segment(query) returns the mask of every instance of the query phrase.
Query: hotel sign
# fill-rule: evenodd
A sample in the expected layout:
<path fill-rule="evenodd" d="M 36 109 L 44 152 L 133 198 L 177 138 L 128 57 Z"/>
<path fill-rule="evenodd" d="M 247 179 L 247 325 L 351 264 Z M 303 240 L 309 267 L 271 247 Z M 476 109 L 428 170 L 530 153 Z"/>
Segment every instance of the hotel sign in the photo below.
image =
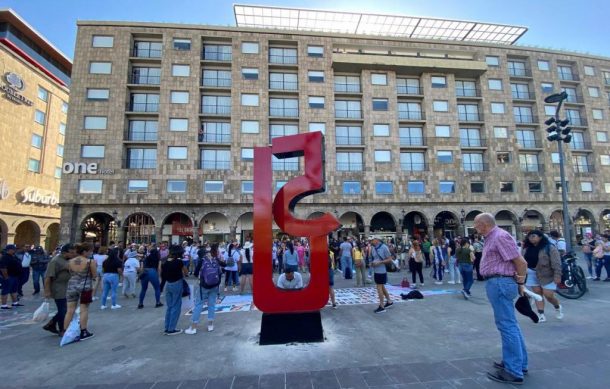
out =
<path fill-rule="evenodd" d="M 110 175 L 114 174 L 114 169 L 105 169 L 99 168 L 97 163 L 71 162 L 65 162 L 62 167 L 63 174 L 91 174 Z"/>
<path fill-rule="evenodd" d="M 25 97 L 20 92 L 25 91 L 25 83 L 21 77 L 15 73 L 11 72 L 8 72 L 4 74 L 5 85 L 0 86 L 0 88 L 4 93 L 4 97 L 9 100 L 18 105 L 23 104 L 28 106 L 32 106 L 33 102 Z"/>
<path fill-rule="evenodd" d="M 22 203 L 33 203 L 40 204 L 44 205 L 57 206 L 58 202 L 58 197 L 56 193 L 52 191 L 49 191 L 31 187 L 25 187 L 20 193 L 21 196 L 20 201 Z"/>

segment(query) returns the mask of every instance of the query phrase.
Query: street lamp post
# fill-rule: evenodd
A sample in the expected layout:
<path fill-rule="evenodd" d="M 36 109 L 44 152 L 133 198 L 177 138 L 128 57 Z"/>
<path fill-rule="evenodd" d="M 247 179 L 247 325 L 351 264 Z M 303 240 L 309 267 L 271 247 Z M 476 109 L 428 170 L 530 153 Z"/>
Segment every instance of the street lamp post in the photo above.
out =
<path fill-rule="evenodd" d="M 560 174 L 562 193 L 562 208 L 564 228 L 564 236 L 566 243 L 566 252 L 572 251 L 572 238 L 570 224 L 570 218 L 568 208 L 568 197 L 567 184 L 565 178 L 563 143 L 569 143 L 571 139 L 571 128 L 566 126 L 570 123 L 568 119 L 560 120 L 559 113 L 564 100 L 568 97 L 567 93 L 564 91 L 548 96 L 544 99 L 545 103 L 558 103 L 554 117 L 551 117 L 545 121 L 545 124 L 550 126 L 547 130 L 548 134 L 547 139 L 552 142 L 557 141 L 558 147 Z"/>

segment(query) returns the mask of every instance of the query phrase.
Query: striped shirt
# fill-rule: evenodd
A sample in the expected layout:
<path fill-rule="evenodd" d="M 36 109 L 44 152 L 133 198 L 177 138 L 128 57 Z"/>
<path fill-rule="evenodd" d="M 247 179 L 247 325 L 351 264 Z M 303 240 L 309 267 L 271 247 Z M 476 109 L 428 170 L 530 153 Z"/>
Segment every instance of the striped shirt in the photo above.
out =
<path fill-rule="evenodd" d="M 485 237 L 485 243 L 483 248 L 482 259 L 480 265 L 480 272 L 482 276 L 486 277 L 494 275 L 498 275 L 513 276 L 516 272 L 516 268 L 512 260 L 520 256 L 520 253 L 517 244 L 510 234 L 497 226 L 495 226 Z"/>

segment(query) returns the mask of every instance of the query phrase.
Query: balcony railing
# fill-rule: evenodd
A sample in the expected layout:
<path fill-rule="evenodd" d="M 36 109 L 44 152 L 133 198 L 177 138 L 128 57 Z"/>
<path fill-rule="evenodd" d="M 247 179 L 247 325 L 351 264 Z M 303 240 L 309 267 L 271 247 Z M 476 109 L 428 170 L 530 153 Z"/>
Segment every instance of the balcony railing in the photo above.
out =
<path fill-rule="evenodd" d="M 510 68 L 509 66 L 508 70 L 509 72 L 509 76 L 518 77 L 532 77 L 532 73 L 530 69 L 514 68 Z"/>
<path fill-rule="evenodd" d="M 586 164 L 575 164 L 574 167 L 574 172 L 577 173 L 593 173 L 595 172 L 594 165 Z"/>
<path fill-rule="evenodd" d="M 156 131 L 141 131 L 129 130 L 128 133 L 128 140 L 131 141 L 157 141 L 158 137 L 158 135 Z"/>
<path fill-rule="evenodd" d="M 230 161 L 207 160 L 201 160 L 200 163 L 200 169 L 207 170 L 228 170 L 230 167 Z"/>
<path fill-rule="evenodd" d="M 220 144 L 225 143 L 231 143 L 231 134 L 212 133 L 208 133 L 204 132 L 200 133 L 198 138 L 199 142 L 210 143 Z"/>
<path fill-rule="evenodd" d="M 464 171 L 470 172 L 474 172 L 489 171 L 489 167 L 487 163 L 473 163 L 463 162 L 462 165 Z"/>
<path fill-rule="evenodd" d="M 273 64 L 288 64 L 292 65 L 297 64 L 297 57 L 295 54 L 294 56 L 288 55 L 269 55 L 269 62 Z"/>
<path fill-rule="evenodd" d="M 334 91 L 338 93 L 360 93 L 361 91 L 360 84 L 353 84 L 335 83 L 334 86 Z"/>
<path fill-rule="evenodd" d="M 540 164 L 520 164 L 520 168 L 521 172 L 526 173 L 540 173 L 544 172 L 544 165 Z"/>
<path fill-rule="evenodd" d="M 514 119 L 516 123 L 536 123 L 539 121 L 538 120 L 537 116 L 533 115 L 514 115 Z"/>
<path fill-rule="evenodd" d="M 418 86 L 401 85 L 397 85 L 397 94 L 406 95 L 423 95 L 423 88 Z"/>
<path fill-rule="evenodd" d="M 522 148 L 542 148 L 542 143 L 540 139 L 518 139 L 517 141 L 519 146 Z"/>
<path fill-rule="evenodd" d="M 399 110 L 398 115 L 399 120 L 425 120 L 424 117 L 424 113 L 421 111 L 407 111 Z"/>
<path fill-rule="evenodd" d="M 126 159 L 125 162 L 125 167 L 128 169 L 156 169 L 157 165 L 157 160 L 155 159 Z"/>
<path fill-rule="evenodd" d="M 584 99 L 582 95 L 578 94 L 568 94 L 566 99 L 565 102 L 570 103 L 584 103 Z"/>
<path fill-rule="evenodd" d="M 338 161 L 337 166 L 337 170 L 340 171 L 362 171 L 363 169 L 363 164 L 361 163 L 339 163 Z"/>
<path fill-rule="evenodd" d="M 336 145 L 362 145 L 363 143 L 363 138 L 360 136 L 336 136 Z"/>
<path fill-rule="evenodd" d="M 531 92 L 521 91 L 512 91 L 512 97 L 513 99 L 522 100 L 535 100 L 535 94 Z"/>
<path fill-rule="evenodd" d="M 569 73 L 565 73 L 559 72 L 559 79 L 563 81 L 579 81 L 579 76 L 576 74 Z"/>
<path fill-rule="evenodd" d="M 460 146 L 463 147 L 485 147 L 486 145 L 486 139 L 484 138 L 460 138 Z"/>
<path fill-rule="evenodd" d="M 478 113 L 459 113 L 458 116 L 459 121 L 466 122 L 475 122 L 482 121 L 482 114 Z"/>
<path fill-rule="evenodd" d="M 456 96 L 459 97 L 481 97 L 481 93 L 479 89 L 477 88 L 456 88 Z"/>
<path fill-rule="evenodd" d="M 399 141 L 400 146 L 425 146 L 426 144 L 426 138 L 424 137 L 401 137 L 400 136 Z"/>
<path fill-rule="evenodd" d="M 361 119 L 362 117 L 362 111 L 360 110 L 340 110 L 340 109 L 335 111 L 335 118 L 342 118 L 357 119 Z"/>
<path fill-rule="evenodd" d="M 571 149 L 576 150 L 591 150 L 592 148 L 591 142 L 587 141 L 585 141 L 575 140 L 573 137 L 570 143 L 568 143 L 568 144 Z"/>
<path fill-rule="evenodd" d="M 162 50 L 158 49 L 149 49 L 134 47 L 132 51 L 132 55 L 133 57 L 144 58 L 161 58 L 162 56 Z"/>
<path fill-rule="evenodd" d="M 574 118 L 570 117 L 568 117 L 568 118 L 570 122 L 569 124 L 573 126 L 587 126 L 587 121 L 585 118 L 579 117 Z"/>
<path fill-rule="evenodd" d="M 126 110 L 129 112 L 158 112 L 159 110 L 159 104 L 157 103 L 128 103 L 127 106 Z"/>
<path fill-rule="evenodd" d="M 203 78 L 202 81 L 202 86 L 211 87 L 231 87 L 232 83 L 232 82 L 231 78 Z"/>
<path fill-rule="evenodd" d="M 230 115 L 231 113 L 231 106 L 229 105 L 202 105 L 202 110 L 200 111 L 204 114 L 223 115 Z"/>
<path fill-rule="evenodd" d="M 401 163 L 401 170 L 406 171 L 428 171 L 428 164 L 426 163 Z"/>
<path fill-rule="evenodd" d="M 276 162 L 272 162 L 272 170 L 277 171 L 295 171 L 299 170 L 299 163 L 297 162 L 285 161 L 274 161 Z"/>
<path fill-rule="evenodd" d="M 270 107 L 269 115 L 271 116 L 282 117 L 298 117 L 299 115 L 298 108 L 276 108 Z"/>
<path fill-rule="evenodd" d="M 205 50 L 205 48 L 202 52 L 202 59 L 204 60 L 215 61 L 228 62 L 232 61 L 232 53 L 222 52 L 224 51 L 209 50 Z"/>
<path fill-rule="evenodd" d="M 298 90 L 298 82 L 292 81 L 270 81 L 269 84 L 269 89 L 276 90 Z"/>
<path fill-rule="evenodd" d="M 160 76 L 153 76 L 143 75 L 138 72 L 133 72 L 130 76 L 129 82 L 130 84 L 147 85 L 160 85 Z"/>

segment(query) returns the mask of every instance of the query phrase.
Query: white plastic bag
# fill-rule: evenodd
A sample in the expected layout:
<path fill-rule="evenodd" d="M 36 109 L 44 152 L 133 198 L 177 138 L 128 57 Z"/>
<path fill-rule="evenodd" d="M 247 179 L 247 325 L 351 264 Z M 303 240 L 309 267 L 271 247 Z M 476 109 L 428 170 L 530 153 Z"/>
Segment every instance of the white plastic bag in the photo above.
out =
<path fill-rule="evenodd" d="M 49 303 L 45 300 L 38 309 L 34 312 L 33 317 L 33 321 L 37 322 L 41 322 L 46 320 L 48 318 L 49 314 Z"/>
<path fill-rule="evenodd" d="M 74 314 L 73 318 L 65 332 L 60 342 L 60 348 L 66 345 L 80 340 L 80 306 Z"/>

